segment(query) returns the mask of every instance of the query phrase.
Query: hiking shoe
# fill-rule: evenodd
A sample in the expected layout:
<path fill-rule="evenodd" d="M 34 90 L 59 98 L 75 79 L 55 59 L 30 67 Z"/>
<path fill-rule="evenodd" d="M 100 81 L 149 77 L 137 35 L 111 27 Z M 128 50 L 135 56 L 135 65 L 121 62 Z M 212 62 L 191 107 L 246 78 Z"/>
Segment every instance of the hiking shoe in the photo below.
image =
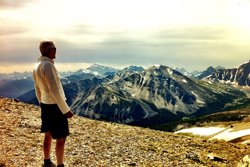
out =
<path fill-rule="evenodd" d="M 56 167 L 56 163 L 55 165 L 53 162 L 49 165 L 47 165 L 43 164 L 42 167 Z"/>

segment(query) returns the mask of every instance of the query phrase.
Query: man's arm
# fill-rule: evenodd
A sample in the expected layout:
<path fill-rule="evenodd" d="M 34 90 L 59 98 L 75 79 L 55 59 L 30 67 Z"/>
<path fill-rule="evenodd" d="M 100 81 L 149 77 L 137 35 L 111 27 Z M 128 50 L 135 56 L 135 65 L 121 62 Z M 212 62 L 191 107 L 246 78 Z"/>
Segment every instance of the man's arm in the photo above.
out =
<path fill-rule="evenodd" d="M 36 83 L 37 81 L 36 77 L 36 73 L 34 72 L 33 71 L 33 76 L 34 82 L 35 92 L 37 99 L 40 104 L 41 100 L 41 92 L 39 88 Z"/>
<path fill-rule="evenodd" d="M 47 64 L 45 68 L 44 74 L 45 78 L 47 84 L 49 89 L 52 96 L 52 97 L 64 115 L 65 113 L 71 112 L 69 107 L 64 98 L 60 93 L 59 90 L 60 89 L 59 86 L 56 81 L 57 73 L 56 75 L 55 67 L 53 65 L 49 64 Z"/>
<path fill-rule="evenodd" d="M 40 90 L 37 85 L 38 84 L 34 84 L 35 88 L 35 92 L 38 102 L 41 103 L 41 94 Z"/>

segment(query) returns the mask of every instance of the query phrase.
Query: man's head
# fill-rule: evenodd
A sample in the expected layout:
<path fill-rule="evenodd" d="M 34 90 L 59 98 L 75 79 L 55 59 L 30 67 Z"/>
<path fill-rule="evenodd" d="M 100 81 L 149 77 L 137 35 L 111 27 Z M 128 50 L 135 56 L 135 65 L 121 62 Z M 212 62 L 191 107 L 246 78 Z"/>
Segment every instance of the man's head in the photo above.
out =
<path fill-rule="evenodd" d="M 43 56 L 47 57 L 51 59 L 54 59 L 55 57 L 56 52 L 56 48 L 54 42 L 52 41 L 42 41 L 40 42 L 40 46 L 39 48 L 42 55 Z"/>

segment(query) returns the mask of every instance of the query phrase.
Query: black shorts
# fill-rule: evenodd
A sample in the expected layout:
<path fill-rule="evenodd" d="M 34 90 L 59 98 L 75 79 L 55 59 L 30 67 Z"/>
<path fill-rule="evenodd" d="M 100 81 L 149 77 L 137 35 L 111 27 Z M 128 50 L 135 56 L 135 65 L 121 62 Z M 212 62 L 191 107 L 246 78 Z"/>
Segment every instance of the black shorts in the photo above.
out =
<path fill-rule="evenodd" d="M 53 139 L 56 139 L 63 138 L 69 135 L 69 131 L 68 122 L 66 115 L 63 114 L 57 105 L 58 104 L 45 104 L 41 103 L 41 117 L 42 121 L 41 128 L 41 133 L 50 132 L 52 136 Z"/>

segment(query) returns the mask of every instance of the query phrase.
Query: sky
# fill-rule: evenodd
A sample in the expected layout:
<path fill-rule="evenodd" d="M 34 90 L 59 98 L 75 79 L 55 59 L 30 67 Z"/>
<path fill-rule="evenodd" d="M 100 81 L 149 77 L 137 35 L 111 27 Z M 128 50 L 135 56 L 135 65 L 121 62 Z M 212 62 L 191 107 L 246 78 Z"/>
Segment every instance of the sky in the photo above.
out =
<path fill-rule="evenodd" d="M 120 68 L 131 65 L 138 65 L 146 67 L 156 64 L 160 64 L 175 67 L 183 67 L 189 71 L 200 70 L 205 70 L 209 65 L 216 66 L 220 65 L 229 68 L 237 67 L 250 59 L 250 0 L 101 0 L 20 0 L 0 0 L 0 73 L 5 72 L 28 70 L 40 55 L 38 47 L 41 40 L 54 40 L 57 48 L 57 56 L 56 63 L 66 66 L 64 70 L 82 68 L 94 63 Z"/>

